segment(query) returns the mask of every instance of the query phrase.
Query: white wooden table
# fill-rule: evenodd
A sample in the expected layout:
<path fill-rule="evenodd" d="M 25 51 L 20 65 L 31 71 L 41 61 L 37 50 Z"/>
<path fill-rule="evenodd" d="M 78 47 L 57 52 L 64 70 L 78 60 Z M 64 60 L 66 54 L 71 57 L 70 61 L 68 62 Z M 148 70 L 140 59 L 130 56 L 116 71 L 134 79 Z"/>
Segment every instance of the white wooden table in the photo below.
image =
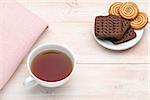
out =
<path fill-rule="evenodd" d="M 74 52 L 77 59 L 77 69 L 71 80 L 65 85 L 59 88 L 51 89 L 45 88 L 41 86 L 37 86 L 34 88 L 27 88 L 22 85 L 23 80 L 29 75 L 26 66 L 26 57 L 19 67 L 17 71 L 11 79 L 5 88 L 0 93 L 0 100 L 148 100 L 148 93 L 150 78 L 147 76 L 150 76 L 150 31 L 147 26 L 145 30 L 144 35 L 140 43 L 133 48 L 126 51 L 116 52 L 105 49 L 97 44 L 94 40 L 91 33 L 92 25 L 95 16 L 107 11 L 109 6 L 114 0 L 20 0 L 16 0 L 19 2 L 31 11 L 44 19 L 49 23 L 49 29 L 42 35 L 33 48 L 41 44 L 46 43 L 59 43 L 68 47 Z M 149 14 L 150 7 L 148 7 L 148 0 L 131 0 L 136 2 L 139 6 L 141 11 L 143 11 Z M 125 0 L 115 0 L 116 1 L 127 1 Z"/>

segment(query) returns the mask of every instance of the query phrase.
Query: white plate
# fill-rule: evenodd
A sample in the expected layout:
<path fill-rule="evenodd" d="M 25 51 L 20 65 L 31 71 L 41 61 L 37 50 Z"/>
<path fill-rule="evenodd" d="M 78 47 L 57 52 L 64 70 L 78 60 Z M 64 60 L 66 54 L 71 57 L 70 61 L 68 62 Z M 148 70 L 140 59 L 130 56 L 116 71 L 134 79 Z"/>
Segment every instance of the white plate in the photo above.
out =
<path fill-rule="evenodd" d="M 106 40 L 102 40 L 98 39 L 95 35 L 94 29 L 94 25 L 93 23 L 92 29 L 92 33 L 94 37 L 94 38 L 98 43 L 99 44 L 104 47 L 111 50 L 125 50 L 130 48 L 136 45 L 141 39 L 143 35 L 144 31 L 144 29 L 140 30 L 135 30 L 136 34 L 136 38 L 133 39 L 129 41 L 119 44 L 114 44 L 110 41 Z"/>

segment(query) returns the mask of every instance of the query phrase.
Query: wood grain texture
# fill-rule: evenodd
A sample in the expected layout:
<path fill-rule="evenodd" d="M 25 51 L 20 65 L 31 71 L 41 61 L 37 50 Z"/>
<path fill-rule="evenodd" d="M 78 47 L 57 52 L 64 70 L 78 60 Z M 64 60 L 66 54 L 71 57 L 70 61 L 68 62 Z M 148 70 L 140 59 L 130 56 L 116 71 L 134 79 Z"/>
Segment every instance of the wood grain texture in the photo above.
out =
<path fill-rule="evenodd" d="M 148 41 L 148 62 L 150 65 L 150 40 L 149 38 Z M 148 30 L 149 28 L 148 33 L 150 33 L 150 23 L 148 23 Z M 150 34 L 148 34 L 148 36 L 150 39 Z M 150 7 L 148 8 L 150 9 Z M 150 12 L 150 10 L 148 11 Z M 150 14 L 150 13 L 149 13 L 149 14 Z"/>
<path fill-rule="evenodd" d="M 34 0 L 29 2 L 25 0 L 26 1 L 20 1 L 21 3 L 36 14 L 43 18 L 44 19 L 49 23 L 49 31 L 43 34 L 43 35 L 36 44 L 36 46 L 40 44 L 47 43 L 59 43 L 68 46 L 75 54 L 79 63 L 147 63 L 148 61 L 148 31 L 147 27 L 146 27 L 143 38 L 142 39 L 140 43 L 133 48 L 126 51 L 118 52 L 116 52 L 105 49 L 97 44 L 92 36 L 92 30 L 94 18 L 95 16 L 107 11 L 108 8 L 111 3 L 111 1 L 105 2 L 99 2 L 93 1 L 93 3 L 86 2 L 83 0 L 77 2 L 80 4 L 70 5 L 66 4 L 65 0 L 63 1 L 54 1 L 50 0 L 44 1 L 40 0 L 36 2 Z M 137 2 L 142 10 L 146 12 L 148 7 L 146 1 L 142 1 L 144 2 Z"/>
<path fill-rule="evenodd" d="M 108 50 L 98 45 L 92 36 L 92 34 L 90 33 L 92 25 L 87 23 L 51 23 L 50 26 L 49 31 L 43 34 L 39 41 L 36 43 L 35 47 L 41 44 L 48 43 L 56 43 L 64 45 L 71 49 L 74 53 L 77 59 L 78 63 L 147 63 L 148 61 L 148 37 L 146 32 L 140 42 L 140 43 L 133 48 L 126 51 L 121 51 L 119 52 Z M 66 29 L 68 30 L 63 30 Z M 26 62 L 25 60 L 24 62 Z"/>
<path fill-rule="evenodd" d="M 7 88 L 6 86 L 2 92 L 1 90 L 0 100 L 11 100 L 12 97 L 15 100 L 27 100 L 25 99 L 32 100 L 49 100 L 47 99 L 57 100 L 61 99 L 62 100 L 77 100 L 82 100 L 86 99 L 91 100 L 89 99 L 96 100 L 100 99 L 107 100 L 111 100 L 115 99 L 120 100 L 127 100 L 125 99 L 132 100 L 148 100 L 148 84 L 147 73 L 148 65 L 144 64 L 92 64 L 77 64 L 76 66 L 77 68 L 75 73 L 70 81 L 65 85 L 59 88 L 54 89 L 50 89 L 39 86 L 38 86 L 34 88 L 27 88 L 22 85 L 23 80 L 27 77 L 29 73 L 28 72 L 25 64 L 22 64 L 16 73 L 12 78 L 12 80 L 7 84 Z"/>
<path fill-rule="evenodd" d="M 41 36 L 32 49 L 43 43 L 58 43 L 68 47 L 73 51 L 76 57 L 77 61 L 77 69 L 74 75 L 70 81 L 65 85 L 59 88 L 54 89 L 50 89 L 39 86 L 37 86 L 34 88 L 27 88 L 22 85 L 22 83 L 29 74 L 26 67 L 26 56 L 15 74 L 11 79 L 7 85 L 0 93 L 0 100 L 63 100 L 148 100 L 148 88 L 150 91 L 150 65 L 147 64 L 150 63 L 150 30 L 147 30 L 150 28 L 149 24 L 145 29 L 144 36 L 138 45 L 126 51 L 116 52 L 105 49 L 97 44 L 93 38 L 91 33 L 93 25 L 93 21 L 95 16 L 100 14 L 106 12 L 109 6 L 113 1 L 113 0 L 16 0 L 19 2 L 31 11 L 42 18 L 49 23 L 49 29 Z M 145 12 L 150 15 L 150 9 L 148 0 L 131 0 L 138 4 L 141 11 Z M 129 1 L 127 0 L 115 0 L 116 1 Z"/>

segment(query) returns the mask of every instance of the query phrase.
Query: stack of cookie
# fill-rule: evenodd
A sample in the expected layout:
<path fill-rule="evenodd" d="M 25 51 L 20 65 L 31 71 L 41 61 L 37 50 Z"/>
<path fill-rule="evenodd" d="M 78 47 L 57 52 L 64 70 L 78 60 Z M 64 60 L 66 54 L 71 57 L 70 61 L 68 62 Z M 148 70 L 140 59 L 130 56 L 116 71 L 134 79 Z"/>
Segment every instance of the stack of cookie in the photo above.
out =
<path fill-rule="evenodd" d="M 102 39 L 106 39 L 111 41 L 115 44 L 119 44 L 125 42 L 126 42 L 135 38 L 136 36 L 136 34 L 134 30 L 139 30 L 145 27 L 148 22 L 148 18 L 146 14 L 142 12 L 139 12 L 139 8 L 138 7 L 135 3 L 131 2 L 126 2 L 124 3 L 120 2 L 116 2 L 112 4 L 109 9 L 109 15 L 107 16 L 97 16 L 95 19 L 95 34 L 97 38 Z"/>

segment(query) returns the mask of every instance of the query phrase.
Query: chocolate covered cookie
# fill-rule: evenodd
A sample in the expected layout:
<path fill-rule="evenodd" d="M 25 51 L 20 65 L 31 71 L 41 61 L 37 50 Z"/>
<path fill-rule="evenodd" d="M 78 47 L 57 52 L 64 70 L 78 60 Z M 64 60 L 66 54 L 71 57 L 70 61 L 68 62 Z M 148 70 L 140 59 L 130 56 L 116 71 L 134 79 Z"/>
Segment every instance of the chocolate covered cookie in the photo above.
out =
<path fill-rule="evenodd" d="M 131 40 L 135 38 L 136 36 L 136 34 L 133 28 L 131 28 L 127 31 L 126 32 L 123 37 L 119 40 L 112 40 L 111 39 L 112 43 L 117 44 L 123 43 Z"/>
<path fill-rule="evenodd" d="M 116 39 L 120 39 L 122 38 L 124 33 L 122 33 L 122 21 L 121 17 L 113 15 L 108 15 L 110 16 L 97 16 L 95 20 L 95 34 L 97 38 L 102 39 L 107 39 L 111 38 Z"/>
<path fill-rule="evenodd" d="M 130 27 L 130 21 L 123 18 L 122 19 L 122 33 L 125 34 L 125 33 Z"/>

